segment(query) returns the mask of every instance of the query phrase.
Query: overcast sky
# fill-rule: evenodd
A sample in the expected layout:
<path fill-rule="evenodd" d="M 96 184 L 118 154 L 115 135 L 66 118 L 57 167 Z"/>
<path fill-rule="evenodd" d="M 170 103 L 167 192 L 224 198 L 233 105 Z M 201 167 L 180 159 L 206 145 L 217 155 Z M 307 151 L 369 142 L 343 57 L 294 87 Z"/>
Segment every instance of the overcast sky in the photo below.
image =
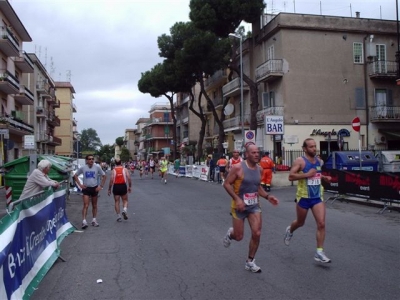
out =
<path fill-rule="evenodd" d="M 189 20 L 189 0 L 9 0 L 33 40 L 31 43 L 24 43 L 24 50 L 37 55 L 55 81 L 70 81 L 76 92 L 74 101 L 78 112 L 74 114 L 78 124 L 78 132 L 90 128 L 95 129 L 103 144 L 113 144 L 117 137 L 124 136 L 126 128 L 136 128 L 135 122 L 141 117 L 148 117 L 151 105 L 157 102 L 168 103 L 166 98 L 153 98 L 147 94 L 143 94 L 136 88 L 142 72 L 149 70 L 163 60 L 158 56 L 157 37 L 163 34 L 169 34 L 169 29 L 177 22 Z M 309 0 L 272 1 L 267 0 L 267 12 L 288 12 L 320 14 L 342 16 L 349 17 L 359 10 L 362 18 L 368 18 L 396 20 L 396 0 L 354 0 L 350 1 L 334 0 L 317 1 Z"/>

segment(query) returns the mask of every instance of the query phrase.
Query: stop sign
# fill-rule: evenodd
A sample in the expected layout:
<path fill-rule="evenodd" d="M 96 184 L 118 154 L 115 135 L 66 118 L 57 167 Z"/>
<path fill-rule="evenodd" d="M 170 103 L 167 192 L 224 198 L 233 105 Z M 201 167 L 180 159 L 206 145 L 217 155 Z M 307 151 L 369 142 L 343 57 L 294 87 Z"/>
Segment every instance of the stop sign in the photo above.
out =
<path fill-rule="evenodd" d="M 352 121 L 352 126 L 353 130 L 355 130 L 357 132 L 361 131 L 360 130 L 360 121 L 359 117 L 355 117 Z"/>

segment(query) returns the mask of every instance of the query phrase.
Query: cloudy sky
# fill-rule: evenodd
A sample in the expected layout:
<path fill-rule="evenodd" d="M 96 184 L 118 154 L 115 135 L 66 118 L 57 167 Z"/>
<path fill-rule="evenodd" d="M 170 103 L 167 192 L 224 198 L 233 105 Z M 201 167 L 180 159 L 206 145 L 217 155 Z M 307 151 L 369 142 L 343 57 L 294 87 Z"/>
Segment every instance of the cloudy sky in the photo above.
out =
<path fill-rule="evenodd" d="M 166 98 L 153 98 L 147 94 L 143 94 L 136 88 L 142 72 L 149 70 L 156 64 L 162 61 L 158 54 L 157 37 L 165 33 L 169 35 L 169 29 L 177 22 L 189 20 L 189 0 L 9 0 L 31 37 L 33 42 L 24 44 L 25 51 L 36 53 L 55 81 L 70 81 L 75 89 L 75 104 L 78 110 L 74 115 L 78 123 L 78 130 L 92 128 L 96 130 L 103 144 L 112 144 L 118 136 L 123 136 L 126 128 L 136 128 L 135 122 L 141 117 L 147 117 L 151 105 L 157 102 L 168 103 Z M 275 1 L 267 0 L 267 13 L 291 12 L 317 14 L 332 15 L 354 17 L 356 11 L 361 11 L 361 18 L 371 18 L 396 20 L 396 0 L 390 0 L 326 0 L 322 1 L 306 0 Z"/>

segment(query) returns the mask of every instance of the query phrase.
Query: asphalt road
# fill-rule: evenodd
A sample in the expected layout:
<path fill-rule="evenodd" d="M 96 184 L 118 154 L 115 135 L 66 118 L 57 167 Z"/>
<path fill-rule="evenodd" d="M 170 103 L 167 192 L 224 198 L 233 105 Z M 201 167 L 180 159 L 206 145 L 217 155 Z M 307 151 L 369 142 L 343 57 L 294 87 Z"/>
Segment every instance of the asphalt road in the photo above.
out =
<path fill-rule="evenodd" d="M 327 236 L 324 250 L 333 263 L 323 264 L 314 261 L 315 241 L 315 224 L 311 213 L 304 227 L 295 232 L 289 247 L 283 244 L 284 230 L 295 217 L 294 187 L 277 188 L 271 192 L 280 198 L 280 206 L 274 207 L 262 199 L 263 229 L 261 243 L 256 258 L 257 263 L 262 269 L 262 273 L 257 274 L 244 270 L 244 263 L 247 256 L 249 233 L 247 224 L 243 242 L 234 242 L 229 249 L 223 248 L 222 239 L 231 223 L 229 212 L 229 197 L 221 185 L 185 178 L 176 178 L 170 175 L 166 185 L 160 182 L 159 177 L 139 179 L 136 173 L 133 177 L 133 191 L 129 198 L 129 219 L 117 224 L 112 198 L 107 196 L 104 188 L 99 201 L 98 228 L 90 227 L 84 231 L 80 231 L 81 215 L 81 196 L 73 195 L 67 205 L 67 212 L 70 222 L 79 227 L 77 231 L 65 238 L 61 245 L 61 255 L 66 261 L 58 260 L 40 284 L 31 298 L 35 300 L 166 299 L 379 299 L 399 299 L 400 241 L 399 232 L 400 214 L 396 212 L 377 214 L 377 208 L 337 201 L 327 207 Z"/>

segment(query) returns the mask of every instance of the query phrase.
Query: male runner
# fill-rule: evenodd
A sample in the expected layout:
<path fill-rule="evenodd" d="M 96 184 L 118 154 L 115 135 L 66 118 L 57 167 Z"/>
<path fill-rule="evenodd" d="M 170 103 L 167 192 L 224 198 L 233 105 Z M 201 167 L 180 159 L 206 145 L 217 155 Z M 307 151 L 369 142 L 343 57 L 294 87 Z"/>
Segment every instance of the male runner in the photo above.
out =
<path fill-rule="evenodd" d="M 321 175 L 321 161 L 316 157 L 317 151 L 315 139 L 307 138 L 303 143 L 302 147 L 305 155 L 296 159 L 293 164 L 290 170 L 289 177 L 290 181 L 298 180 L 296 199 L 296 219 L 286 229 L 284 240 L 285 244 L 288 246 L 295 230 L 304 225 L 307 215 L 310 208 L 317 224 L 317 232 L 316 236 L 317 244 L 317 250 L 313 258 L 318 262 L 329 263 L 332 261 L 324 254 L 323 248 L 325 237 L 325 220 L 326 210 L 325 205 L 323 202 L 323 188 L 321 184 L 321 179 L 330 182 L 332 177 Z"/>
<path fill-rule="evenodd" d="M 223 240 L 224 247 L 229 247 L 232 239 L 238 241 L 243 240 L 244 228 L 244 221 L 247 217 L 251 230 L 251 238 L 249 246 L 248 258 L 245 263 L 245 269 L 255 273 L 261 272 L 261 268 L 255 264 L 255 257 L 260 241 L 262 223 L 261 210 L 259 200 L 260 196 L 266 198 L 272 205 L 276 205 L 280 202 L 276 197 L 268 194 L 260 185 L 261 175 L 261 169 L 257 164 L 259 161 L 259 151 L 257 146 L 253 145 L 249 145 L 246 149 L 246 160 L 233 166 L 226 179 L 223 185 L 227 192 L 232 197 L 231 206 L 231 211 L 233 227 L 229 228 Z"/>

